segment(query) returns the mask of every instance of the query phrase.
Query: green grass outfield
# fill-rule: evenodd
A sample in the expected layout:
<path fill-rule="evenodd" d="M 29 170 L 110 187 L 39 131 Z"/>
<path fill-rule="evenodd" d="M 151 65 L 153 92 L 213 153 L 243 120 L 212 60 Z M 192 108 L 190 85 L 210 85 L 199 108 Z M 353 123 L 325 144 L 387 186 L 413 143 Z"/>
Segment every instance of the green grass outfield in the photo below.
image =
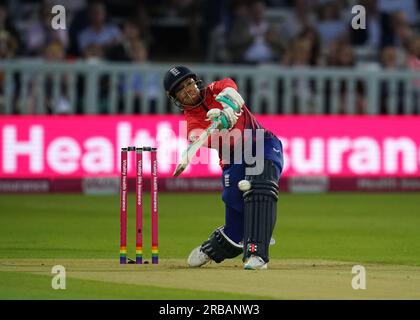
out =
<path fill-rule="evenodd" d="M 191 249 L 200 244 L 217 227 L 224 223 L 224 208 L 219 194 L 179 194 L 161 193 L 159 197 L 159 265 L 118 265 L 119 241 L 119 201 L 117 196 L 89 196 L 70 194 L 30 195 L 0 195 L 0 299 L 391 299 L 420 299 L 420 197 L 419 193 L 405 194 L 350 194 L 300 195 L 282 194 L 279 202 L 277 223 L 274 236 L 277 243 L 271 247 L 271 262 L 267 271 L 243 271 L 240 257 L 217 265 L 213 263 L 200 269 L 186 268 L 186 259 Z M 352 290 L 352 265 L 361 264 L 366 268 L 367 290 Z M 52 290 L 51 267 L 61 263 L 66 269 L 66 290 Z M 150 243 L 149 196 L 145 195 L 144 254 L 146 261 L 150 258 Z M 134 255 L 134 195 L 130 193 L 129 212 L 129 257 Z"/>

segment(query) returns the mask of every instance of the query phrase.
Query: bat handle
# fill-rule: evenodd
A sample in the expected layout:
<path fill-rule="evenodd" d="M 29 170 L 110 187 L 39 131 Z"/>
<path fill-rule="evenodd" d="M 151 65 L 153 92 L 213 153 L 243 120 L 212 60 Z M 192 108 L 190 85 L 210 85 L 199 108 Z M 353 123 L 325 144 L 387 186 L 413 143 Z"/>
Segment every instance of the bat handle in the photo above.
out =
<path fill-rule="evenodd" d="M 187 167 L 182 164 L 178 164 L 178 165 L 175 170 L 173 174 L 174 177 L 178 177 L 185 169 Z"/>

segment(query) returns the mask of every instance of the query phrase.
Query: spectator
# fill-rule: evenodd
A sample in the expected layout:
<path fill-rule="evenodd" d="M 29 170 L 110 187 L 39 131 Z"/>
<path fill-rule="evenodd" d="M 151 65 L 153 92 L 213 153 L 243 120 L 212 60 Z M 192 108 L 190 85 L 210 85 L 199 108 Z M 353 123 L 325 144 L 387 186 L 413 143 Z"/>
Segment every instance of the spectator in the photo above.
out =
<path fill-rule="evenodd" d="M 336 51 L 335 52 L 336 56 L 334 60 L 335 62 L 335 66 L 340 67 L 354 67 L 356 63 L 354 50 L 353 49 L 348 43 L 339 43 Z"/>
<path fill-rule="evenodd" d="M 306 77 L 295 76 L 292 81 L 292 86 L 293 94 L 292 99 L 293 113 L 300 113 L 305 111 L 308 112 L 313 112 L 312 89 L 312 84 L 310 80 Z M 291 67 L 295 69 L 308 68 L 310 64 L 311 54 L 311 48 L 312 44 L 310 39 L 302 37 L 295 40 L 290 50 L 289 55 L 288 62 Z"/>
<path fill-rule="evenodd" d="M 360 80 L 356 80 L 355 90 L 349 93 L 348 82 L 344 80 L 334 80 L 339 82 L 339 86 L 338 113 L 343 114 L 351 113 L 350 106 L 348 105 L 349 99 L 349 94 L 353 94 L 355 101 L 355 108 L 354 112 L 357 114 L 365 114 L 366 112 L 367 103 L 365 97 L 365 90 L 363 82 Z M 355 54 L 353 49 L 348 42 L 340 41 L 335 45 L 333 46 L 332 55 L 333 55 L 330 59 L 330 65 L 331 65 L 337 68 L 354 68 L 356 65 Z M 330 80 L 327 84 L 327 96 L 330 97 L 332 93 L 331 88 L 332 84 Z"/>
<path fill-rule="evenodd" d="M 17 41 L 8 31 L 2 30 L 0 32 L 0 61 L 5 61 L 6 59 L 10 59 L 14 57 L 17 50 Z M 0 69 L 0 114 L 4 112 L 4 106 L 5 74 L 4 70 Z M 16 108 L 16 104 L 18 96 L 19 82 L 18 74 L 14 74 L 12 84 L 13 88 L 12 89 L 14 93 L 13 98 L 13 105 L 15 110 L 12 112 L 16 113 L 17 112 Z"/>
<path fill-rule="evenodd" d="M 413 36 L 414 32 L 413 28 L 408 21 L 406 13 L 402 11 L 395 11 L 395 12 L 383 14 L 383 33 L 382 46 L 395 46 L 403 49 L 406 51 L 408 50 L 409 42 Z"/>
<path fill-rule="evenodd" d="M 9 59 L 14 57 L 18 48 L 18 44 L 16 39 L 14 38 L 12 34 L 5 30 L 0 30 L 0 58 L 1 60 L 5 59 Z"/>
<path fill-rule="evenodd" d="M 346 22 L 341 19 L 339 6 L 337 1 L 332 1 L 332 0 L 324 3 L 319 6 L 318 11 L 318 18 L 319 20 L 316 26 L 317 30 L 320 35 L 322 44 L 325 46 L 329 46 L 332 42 L 338 40 L 344 36 L 347 32 L 347 26 Z"/>
<path fill-rule="evenodd" d="M 207 55 L 206 59 L 208 62 L 219 63 L 227 63 L 232 61 L 232 57 L 230 52 L 228 49 L 227 39 L 228 35 L 228 30 L 226 24 L 220 22 L 214 29 L 210 31 L 209 38 L 209 44 L 207 50 Z"/>
<path fill-rule="evenodd" d="M 380 86 L 380 114 L 390 114 L 394 112 L 400 114 L 403 112 L 403 102 L 404 92 L 403 83 L 400 79 L 400 81 L 396 81 L 396 87 L 392 89 L 389 81 L 381 81 Z M 401 68 L 398 63 L 398 49 L 392 46 L 388 46 L 383 48 L 381 52 L 381 65 L 383 70 L 390 71 L 395 71 Z M 396 103 L 395 110 L 391 104 L 390 106 L 392 94 L 394 92 L 396 100 L 392 100 Z"/>
<path fill-rule="evenodd" d="M 134 12 L 130 21 L 135 22 L 135 23 L 139 30 L 139 36 L 149 49 L 153 42 L 153 38 L 151 32 L 149 12 L 143 0 L 135 2 L 135 7 L 132 12 Z"/>
<path fill-rule="evenodd" d="M 309 61 L 309 65 L 314 66 L 320 65 L 321 63 L 321 45 L 320 36 L 319 34 L 314 27 L 307 27 L 298 35 L 298 39 L 308 40 L 310 49 L 309 47 L 310 54 Z"/>
<path fill-rule="evenodd" d="M 58 78 L 58 83 L 54 81 L 54 73 L 47 73 L 43 74 L 39 74 L 35 75 L 31 85 L 31 96 L 28 107 L 28 113 L 35 114 L 41 111 L 50 114 L 68 114 L 72 112 L 70 102 L 68 96 L 68 79 L 66 74 L 60 73 L 61 77 Z M 48 44 L 43 53 L 43 59 L 46 63 L 61 62 L 65 59 L 65 51 L 61 43 L 56 40 Z M 40 79 L 37 76 L 44 75 L 44 85 L 42 89 L 44 93 L 44 103 L 42 107 L 46 108 L 43 110 L 36 110 L 38 97 L 40 91 L 37 85 Z"/>
<path fill-rule="evenodd" d="M 203 47 L 207 55 L 206 59 L 213 62 L 214 55 L 212 51 L 217 52 L 212 45 L 216 42 L 218 45 L 218 35 L 220 34 L 223 38 L 223 47 L 225 47 L 226 33 L 229 27 L 230 21 L 232 17 L 232 8 L 235 1 L 213 0 L 202 0 L 201 10 L 200 13 L 202 20 L 202 31 L 200 39 L 202 44 L 206 44 Z"/>
<path fill-rule="evenodd" d="M 99 75 L 98 90 L 98 104 L 97 109 L 100 114 L 107 114 L 109 111 L 109 103 L 108 98 L 109 86 L 110 82 L 109 75 Z M 103 48 L 100 44 L 91 43 L 84 48 L 83 55 L 83 60 L 87 63 L 93 65 L 99 65 L 103 63 L 104 57 L 104 53 Z M 77 113 L 82 113 L 84 109 L 85 93 L 86 77 L 80 76 L 77 81 Z"/>
<path fill-rule="evenodd" d="M 69 21 L 69 44 L 68 53 L 73 59 L 82 55 L 82 51 L 79 47 L 79 43 L 78 38 L 82 31 L 88 27 L 89 23 L 89 9 L 88 5 L 83 5 L 76 9 L 73 13 L 71 21 Z"/>
<path fill-rule="evenodd" d="M 409 23 L 406 13 L 402 11 L 397 11 L 392 16 L 396 39 L 395 40 L 397 45 L 403 48 L 408 51 L 409 49 L 409 44 L 411 39 L 413 39 L 414 35 L 414 31 L 410 24 Z"/>
<path fill-rule="evenodd" d="M 293 10 L 290 10 L 288 15 L 286 17 L 284 24 L 284 29 L 286 32 L 289 39 L 294 39 L 305 30 L 316 25 L 316 18 L 311 6 L 312 1 L 306 0 L 293 0 Z"/>
<path fill-rule="evenodd" d="M 210 62 L 225 63 L 229 63 L 240 62 L 242 59 L 243 52 L 246 46 L 236 41 L 230 36 L 235 34 L 235 37 L 242 37 L 244 29 L 247 24 L 248 14 L 248 9 L 246 3 L 240 0 L 236 1 L 232 1 L 230 14 L 217 25 L 211 32 L 209 36 L 208 55 L 208 59 Z"/>
<path fill-rule="evenodd" d="M 68 78 L 66 74 L 61 74 L 61 78 L 59 78 L 59 83 L 55 84 L 59 86 L 58 96 L 54 98 L 53 87 L 54 89 L 53 80 L 53 74 L 47 74 L 44 87 L 45 87 L 45 104 L 47 109 L 47 113 L 68 114 L 72 112 L 70 102 L 68 96 L 68 91 L 69 87 L 68 82 Z M 47 62 L 63 62 L 65 57 L 65 51 L 61 43 L 56 40 L 48 45 L 44 52 L 44 60 Z"/>
<path fill-rule="evenodd" d="M 308 68 L 311 66 L 319 65 L 320 61 L 320 45 L 319 36 L 315 29 L 309 26 L 298 35 L 289 49 L 283 62 L 286 65 L 288 65 L 295 69 L 298 68 Z M 314 86 L 315 84 L 313 80 L 306 77 L 300 77 L 298 76 L 292 80 L 293 96 L 292 101 L 293 111 L 297 113 L 304 111 L 310 113 L 314 112 Z"/>
<path fill-rule="evenodd" d="M 406 62 L 408 69 L 417 73 L 417 75 L 420 74 L 420 35 L 414 35 L 410 41 L 409 49 L 407 57 L 407 62 Z M 420 76 L 417 76 L 413 82 L 414 96 L 414 113 L 420 114 Z"/>
<path fill-rule="evenodd" d="M 381 54 L 381 60 L 380 58 L 382 68 L 385 70 L 395 70 L 399 69 L 398 60 L 398 49 L 395 47 L 391 46 L 387 46 L 382 49 Z"/>
<path fill-rule="evenodd" d="M 283 60 L 283 64 L 290 66 L 306 66 L 306 67 L 310 65 L 311 51 L 311 45 L 312 45 L 310 40 L 305 38 L 297 38 L 289 48 Z"/>
<path fill-rule="evenodd" d="M 416 2 L 417 0 L 398 0 L 400 1 L 392 0 L 378 0 L 378 8 L 381 13 L 386 13 L 391 14 L 398 11 L 403 12 L 409 22 L 410 26 L 416 23 L 418 12 L 418 6 Z"/>
<path fill-rule="evenodd" d="M 207 62 L 226 63 L 239 62 L 242 57 L 244 47 L 231 46 L 229 36 L 231 33 L 236 33 L 243 30 L 237 26 L 244 26 L 248 17 L 248 11 L 246 3 L 241 0 L 237 0 L 231 1 L 228 7 L 225 1 L 225 6 L 221 7 L 226 11 L 222 12 L 212 7 L 213 1 L 209 0 L 206 8 L 208 12 L 210 8 L 218 12 L 213 15 L 217 15 L 219 23 L 214 28 L 209 31 L 207 50 Z M 235 30 L 232 32 L 232 26 L 235 26 Z"/>
<path fill-rule="evenodd" d="M 51 5 L 44 4 L 40 6 L 39 13 L 39 19 L 29 24 L 25 32 L 25 37 L 26 53 L 30 55 L 42 55 L 45 48 L 51 43 L 56 41 L 60 42 L 61 46 L 65 49 L 68 45 L 68 36 L 67 29 L 61 29 L 55 30 L 51 28 L 53 16 L 51 12 Z"/>
<path fill-rule="evenodd" d="M 206 54 L 205 58 L 206 62 L 215 63 L 225 63 L 231 61 L 230 54 L 227 47 L 227 38 L 231 22 L 234 16 L 235 3 L 233 2 L 228 3 L 220 0 L 216 0 L 217 6 L 214 6 L 214 1 L 208 0 L 204 0 L 202 8 L 204 23 L 204 42 L 206 43 L 205 50 Z"/>
<path fill-rule="evenodd" d="M 160 78 L 159 74 L 153 73 L 135 72 L 128 75 L 124 75 L 120 78 L 119 87 L 119 112 L 124 112 L 127 107 L 126 102 L 126 95 L 129 90 L 132 92 L 133 96 L 134 113 L 146 112 L 155 113 L 156 102 L 161 92 L 160 83 Z M 130 52 L 130 60 L 136 65 L 140 66 L 148 62 L 148 53 L 147 48 L 142 41 L 138 40 L 132 43 L 132 48 Z M 142 104 L 142 97 L 146 97 L 145 101 L 151 106 L 147 110 L 143 110 L 147 107 Z"/>
<path fill-rule="evenodd" d="M 0 32 L 7 32 L 9 36 L 13 38 L 16 43 L 17 49 L 16 51 L 20 49 L 21 47 L 21 41 L 20 36 L 13 22 L 11 21 L 7 7 L 3 4 L 0 4 Z"/>
<path fill-rule="evenodd" d="M 99 63 L 103 60 L 104 56 L 103 48 L 100 45 L 96 44 L 90 44 L 84 49 L 83 54 L 83 60 L 88 63 L 93 64 Z"/>
<path fill-rule="evenodd" d="M 98 45 L 105 49 L 110 46 L 115 45 L 120 42 L 121 35 L 119 29 L 114 25 L 110 23 L 106 23 L 106 18 L 107 14 L 105 5 L 100 2 L 93 2 L 89 8 L 89 17 L 90 25 L 79 34 L 78 38 L 78 42 L 79 48 L 82 52 L 90 45 Z"/>
<path fill-rule="evenodd" d="M 110 47 L 106 54 L 108 59 L 114 61 L 130 61 L 134 44 L 139 42 L 141 40 L 139 27 L 134 20 L 128 20 L 123 23 L 121 42 L 115 45 Z"/>
<path fill-rule="evenodd" d="M 280 33 L 278 26 L 268 23 L 265 19 L 265 12 L 266 8 L 263 1 L 255 1 L 248 5 L 246 13 L 239 11 L 241 15 L 236 19 L 229 36 L 229 42 L 233 51 L 239 62 L 256 64 L 269 62 L 280 61 L 285 51 L 285 42 Z M 237 9 L 243 10 L 242 6 Z"/>

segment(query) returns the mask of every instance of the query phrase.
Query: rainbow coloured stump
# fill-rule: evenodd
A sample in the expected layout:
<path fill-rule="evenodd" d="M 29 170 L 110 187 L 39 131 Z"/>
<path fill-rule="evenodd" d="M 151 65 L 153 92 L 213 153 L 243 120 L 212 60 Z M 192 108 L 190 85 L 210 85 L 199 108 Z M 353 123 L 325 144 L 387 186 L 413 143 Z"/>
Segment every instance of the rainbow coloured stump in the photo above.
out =
<path fill-rule="evenodd" d="M 152 246 L 152 263 L 157 265 L 158 261 L 158 192 L 157 169 L 157 158 L 156 156 L 157 152 L 157 148 L 151 148 L 151 172 L 152 176 L 151 183 L 151 214 Z"/>
<path fill-rule="evenodd" d="M 126 264 L 127 262 L 127 251 L 125 247 L 121 247 L 120 250 L 120 264 Z"/>
<path fill-rule="evenodd" d="M 128 149 L 126 148 L 122 148 L 121 153 L 121 168 L 120 191 L 120 264 L 125 264 L 126 262 L 127 247 L 126 243 L 127 235 L 127 203 L 128 181 L 127 183 L 128 155 L 127 157 Z"/>
<path fill-rule="evenodd" d="M 142 264 L 143 229 L 142 224 L 143 217 L 142 213 L 143 213 L 142 207 L 143 203 L 143 165 L 142 148 L 136 148 L 136 208 L 136 264 Z"/>
<path fill-rule="evenodd" d="M 137 247 L 136 250 L 136 263 L 138 264 L 142 264 L 142 249 L 141 247 Z"/>
<path fill-rule="evenodd" d="M 150 152 L 151 164 L 151 231 L 152 263 L 157 265 L 158 261 L 158 197 L 157 164 L 157 148 L 147 147 L 139 148 L 133 147 L 121 148 L 121 168 L 120 191 L 120 264 L 126 264 L 128 259 L 129 263 L 143 264 L 143 224 L 142 226 L 143 212 L 142 208 L 143 204 L 143 152 Z M 136 172 L 135 179 L 136 203 L 136 256 L 135 260 L 131 259 L 127 256 L 127 246 L 126 242 L 127 234 L 128 179 L 128 153 L 135 150 L 135 168 Z"/>
<path fill-rule="evenodd" d="M 152 247 L 152 264 L 158 264 L 158 247 Z"/>

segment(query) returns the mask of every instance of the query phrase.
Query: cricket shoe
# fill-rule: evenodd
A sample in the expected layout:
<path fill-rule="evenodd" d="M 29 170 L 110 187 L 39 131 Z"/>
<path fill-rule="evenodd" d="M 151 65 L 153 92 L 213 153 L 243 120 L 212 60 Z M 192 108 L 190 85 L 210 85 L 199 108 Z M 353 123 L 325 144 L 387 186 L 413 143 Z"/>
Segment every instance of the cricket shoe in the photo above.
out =
<path fill-rule="evenodd" d="M 244 264 L 244 269 L 247 270 L 258 270 L 267 269 L 267 264 L 261 257 L 254 255 L 252 255 L 248 258 L 247 258 Z"/>
<path fill-rule="evenodd" d="M 201 250 L 201 246 L 199 246 L 194 249 L 193 249 L 188 258 L 187 262 L 189 267 L 199 267 L 205 264 L 210 261 L 211 261 L 211 258 L 205 253 Z"/>

